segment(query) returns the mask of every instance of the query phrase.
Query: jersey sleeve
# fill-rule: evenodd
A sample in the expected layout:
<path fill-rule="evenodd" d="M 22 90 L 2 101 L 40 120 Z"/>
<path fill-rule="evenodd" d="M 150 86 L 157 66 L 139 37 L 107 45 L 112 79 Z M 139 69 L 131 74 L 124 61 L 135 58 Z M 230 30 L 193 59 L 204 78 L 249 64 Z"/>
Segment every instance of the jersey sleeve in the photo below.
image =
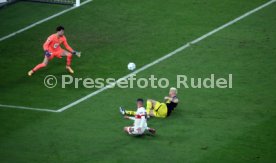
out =
<path fill-rule="evenodd" d="M 73 50 L 69 45 L 67 42 L 67 40 L 65 36 L 64 37 L 63 44 L 67 50 L 70 50 L 68 51 L 73 52 Z"/>
<path fill-rule="evenodd" d="M 135 119 L 135 117 L 129 117 L 129 119 L 134 121 Z"/>
<path fill-rule="evenodd" d="M 52 37 L 50 36 L 49 36 L 43 45 L 43 47 L 44 51 L 49 50 L 49 46 L 52 41 Z"/>

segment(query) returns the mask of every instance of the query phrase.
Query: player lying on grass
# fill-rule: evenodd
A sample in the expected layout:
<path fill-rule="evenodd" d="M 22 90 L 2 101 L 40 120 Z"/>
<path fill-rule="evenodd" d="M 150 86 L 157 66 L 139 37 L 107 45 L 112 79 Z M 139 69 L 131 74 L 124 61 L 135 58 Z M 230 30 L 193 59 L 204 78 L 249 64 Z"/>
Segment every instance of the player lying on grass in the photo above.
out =
<path fill-rule="evenodd" d="M 150 134 L 155 134 L 155 129 L 151 128 L 150 128 L 147 126 L 146 111 L 144 107 L 143 106 L 143 99 L 137 99 L 137 110 L 135 114 L 135 117 L 130 117 L 125 115 L 124 118 L 132 120 L 134 120 L 134 122 L 133 126 L 130 126 L 124 127 L 124 131 L 128 133 L 130 135 L 142 135 L 146 133 L 147 132 L 152 133 Z"/>
<path fill-rule="evenodd" d="M 66 38 L 64 35 L 64 27 L 60 26 L 59 25 L 56 29 L 56 33 L 55 33 L 48 37 L 48 38 L 44 44 L 43 46 L 44 52 L 44 58 L 43 62 L 37 65 L 31 70 L 28 73 L 29 76 L 32 76 L 33 73 L 42 68 L 47 66 L 48 62 L 54 58 L 54 57 L 61 58 L 64 56 L 68 57 L 67 58 L 66 68 L 70 73 L 74 73 L 73 69 L 71 67 L 72 54 L 76 55 L 76 56 L 80 57 L 81 53 L 74 50 L 68 45 Z M 63 44 L 67 50 L 62 49 L 59 45 Z"/>
<path fill-rule="evenodd" d="M 169 92 L 169 96 L 165 96 L 164 98 L 165 102 L 163 103 L 150 99 L 147 100 L 146 113 L 147 111 L 148 116 L 163 118 L 170 116 L 170 115 L 175 108 L 176 108 L 179 101 L 177 97 L 177 89 L 173 87 L 171 87 Z M 126 115 L 134 115 L 137 113 L 134 111 L 125 110 L 124 108 L 120 107 L 120 110 L 121 114 Z"/>

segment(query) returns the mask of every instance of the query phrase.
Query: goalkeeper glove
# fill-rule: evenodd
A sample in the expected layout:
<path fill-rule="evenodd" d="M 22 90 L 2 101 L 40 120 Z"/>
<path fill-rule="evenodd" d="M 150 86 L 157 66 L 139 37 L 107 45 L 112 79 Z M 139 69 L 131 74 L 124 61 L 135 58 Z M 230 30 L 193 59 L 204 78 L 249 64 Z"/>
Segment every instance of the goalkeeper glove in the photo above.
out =
<path fill-rule="evenodd" d="M 81 52 L 78 52 L 74 50 L 72 53 L 73 54 L 79 57 L 81 56 Z"/>
<path fill-rule="evenodd" d="M 46 51 L 45 49 L 44 54 L 46 57 L 50 57 L 51 55 L 51 54 L 47 49 Z"/>

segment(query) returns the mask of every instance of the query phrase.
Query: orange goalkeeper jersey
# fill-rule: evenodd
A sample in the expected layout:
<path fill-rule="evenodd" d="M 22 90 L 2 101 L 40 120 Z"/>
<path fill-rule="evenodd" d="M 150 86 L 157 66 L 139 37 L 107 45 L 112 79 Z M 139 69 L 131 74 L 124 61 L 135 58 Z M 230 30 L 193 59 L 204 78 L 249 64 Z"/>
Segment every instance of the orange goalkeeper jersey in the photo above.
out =
<path fill-rule="evenodd" d="M 45 43 L 44 42 L 43 49 L 46 51 L 47 50 L 51 52 L 53 52 L 61 50 L 61 49 L 60 45 L 63 44 L 67 50 L 70 50 L 68 51 L 73 52 L 73 50 L 68 44 L 65 36 L 61 36 L 60 38 L 57 34 L 51 34 L 53 35 L 49 36 Z"/>

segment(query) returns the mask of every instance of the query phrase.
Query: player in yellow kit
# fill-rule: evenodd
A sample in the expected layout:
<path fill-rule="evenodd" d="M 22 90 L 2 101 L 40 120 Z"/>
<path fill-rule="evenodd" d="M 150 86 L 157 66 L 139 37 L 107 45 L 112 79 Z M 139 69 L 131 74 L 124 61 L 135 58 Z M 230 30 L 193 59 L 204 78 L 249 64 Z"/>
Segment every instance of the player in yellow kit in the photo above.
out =
<path fill-rule="evenodd" d="M 165 102 L 160 102 L 155 100 L 149 99 L 147 101 L 146 111 L 148 116 L 163 118 L 164 118 L 168 117 L 177 106 L 179 101 L 176 95 L 177 95 L 177 89 L 173 87 L 171 87 L 169 92 L 169 96 L 165 96 L 164 98 Z M 121 114 L 126 115 L 134 115 L 137 113 L 134 111 L 125 110 L 124 108 L 120 107 L 120 110 Z"/>

